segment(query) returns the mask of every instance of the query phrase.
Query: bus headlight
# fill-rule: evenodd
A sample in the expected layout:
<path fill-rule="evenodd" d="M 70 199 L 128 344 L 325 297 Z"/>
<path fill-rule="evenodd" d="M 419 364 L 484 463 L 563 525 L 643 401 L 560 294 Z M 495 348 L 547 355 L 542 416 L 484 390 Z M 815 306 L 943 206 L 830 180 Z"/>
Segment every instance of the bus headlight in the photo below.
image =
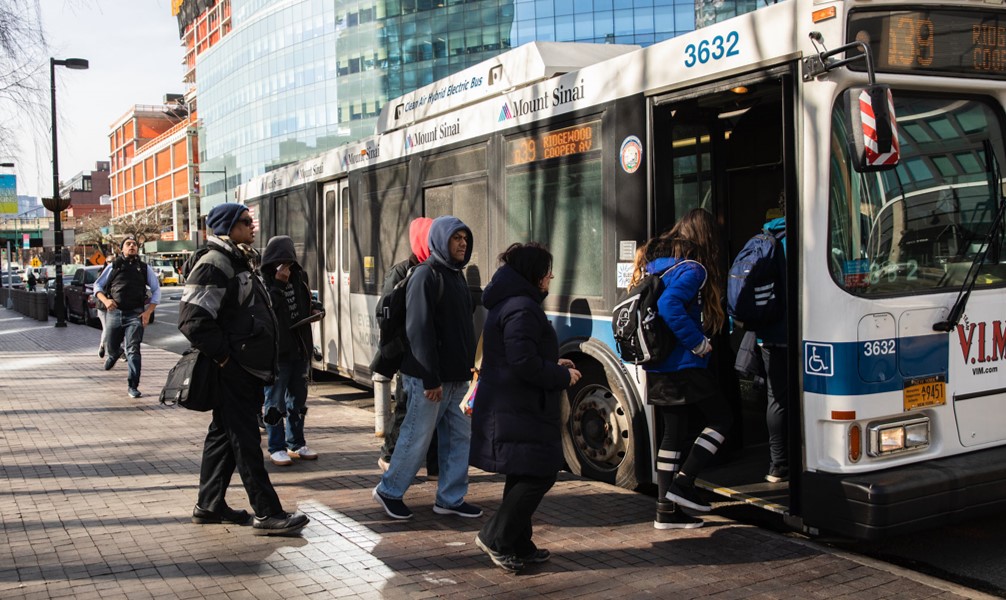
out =
<path fill-rule="evenodd" d="M 922 449 L 930 445 L 930 419 L 926 417 L 916 417 L 910 419 L 881 423 L 872 424 L 868 426 L 868 454 L 875 457 Z"/>

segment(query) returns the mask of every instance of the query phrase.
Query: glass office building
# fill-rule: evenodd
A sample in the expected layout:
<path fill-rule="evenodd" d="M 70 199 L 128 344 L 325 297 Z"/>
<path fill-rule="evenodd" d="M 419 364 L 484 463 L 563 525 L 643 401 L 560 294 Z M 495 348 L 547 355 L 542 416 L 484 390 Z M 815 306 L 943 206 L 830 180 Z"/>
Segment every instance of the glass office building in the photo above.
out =
<path fill-rule="evenodd" d="M 696 0 L 231 0 L 233 27 L 229 34 L 199 56 L 196 68 L 199 115 L 203 124 L 200 134 L 200 155 L 203 170 L 226 173 L 226 177 L 205 177 L 203 211 L 224 199 L 224 193 L 253 176 L 372 133 L 376 118 L 386 101 L 530 41 L 568 41 L 649 45 L 695 29 Z"/>

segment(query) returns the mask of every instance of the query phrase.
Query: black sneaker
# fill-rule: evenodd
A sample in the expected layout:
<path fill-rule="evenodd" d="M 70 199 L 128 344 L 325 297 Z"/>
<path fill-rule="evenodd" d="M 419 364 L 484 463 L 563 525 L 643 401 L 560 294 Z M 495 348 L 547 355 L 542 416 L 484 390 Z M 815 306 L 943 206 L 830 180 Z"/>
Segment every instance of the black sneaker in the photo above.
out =
<path fill-rule="evenodd" d="M 104 358 L 105 356 L 105 347 L 103 344 L 99 346 L 98 353 L 99 358 Z"/>
<path fill-rule="evenodd" d="M 192 522 L 196 524 L 218 524 L 227 523 L 239 525 L 246 525 L 251 520 L 251 516 L 246 510 L 235 510 L 227 506 L 217 512 L 211 511 L 201 508 L 197 505 L 193 508 L 192 518 Z"/>
<path fill-rule="evenodd" d="M 455 515 L 467 518 L 477 518 L 483 516 L 483 511 L 478 507 L 463 501 L 461 504 L 455 507 L 447 507 L 443 506 L 436 502 L 433 508 L 434 513 L 444 515 Z"/>
<path fill-rule="evenodd" d="M 787 482 L 789 479 L 788 467 L 777 467 L 773 465 L 770 468 L 769 473 L 765 476 L 765 480 L 770 483 L 778 483 Z"/>
<path fill-rule="evenodd" d="M 674 502 L 680 505 L 702 512 L 707 512 L 711 510 L 711 505 L 703 501 L 699 496 L 698 490 L 692 485 L 681 485 L 678 480 L 682 478 L 676 478 L 670 485 L 666 494 L 666 499 Z"/>
<path fill-rule="evenodd" d="M 291 514 L 284 512 L 274 516 L 266 517 L 255 517 L 253 525 L 253 534 L 260 536 L 291 536 L 300 532 L 309 523 L 309 518 L 305 515 L 298 513 Z"/>
<path fill-rule="evenodd" d="M 128 389 L 128 394 L 131 398 L 135 399 L 143 397 L 142 396 L 142 394 L 137 388 L 131 387 L 129 388 Z"/>
<path fill-rule="evenodd" d="M 401 499 L 395 499 L 389 498 L 379 493 L 376 486 L 372 493 L 373 498 L 382 506 L 388 516 L 395 519 L 402 520 L 407 520 L 413 518 L 413 513 Z"/>
<path fill-rule="evenodd" d="M 546 549 L 536 549 L 535 551 L 527 555 L 518 557 L 520 561 L 524 562 L 526 564 L 540 564 L 546 562 L 550 559 L 551 555 L 550 551 Z"/>
<path fill-rule="evenodd" d="M 687 514 L 681 508 L 676 506 L 672 503 L 666 502 L 667 509 L 659 501 L 655 520 L 653 524 L 654 528 L 659 530 L 678 529 L 692 529 L 702 527 L 705 522 L 701 519 Z"/>
<path fill-rule="evenodd" d="M 490 558 L 494 564 L 506 571 L 513 573 L 518 573 L 525 567 L 525 563 L 514 554 L 507 555 L 493 550 L 483 543 L 477 534 L 475 540 L 476 546 L 485 552 Z"/>
<path fill-rule="evenodd" d="M 104 370 L 111 370 L 119 359 L 120 355 L 119 353 L 109 353 L 108 357 L 105 360 L 104 366 Z"/>

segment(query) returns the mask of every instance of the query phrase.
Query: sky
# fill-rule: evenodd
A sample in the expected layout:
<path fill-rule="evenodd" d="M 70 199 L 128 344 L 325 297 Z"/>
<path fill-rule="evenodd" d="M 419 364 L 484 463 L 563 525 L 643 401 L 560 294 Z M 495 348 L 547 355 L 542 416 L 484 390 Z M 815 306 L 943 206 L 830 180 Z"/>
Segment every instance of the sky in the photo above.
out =
<path fill-rule="evenodd" d="M 41 0 L 42 16 L 48 37 L 50 56 L 60 59 L 83 58 L 89 61 L 89 70 L 74 70 L 56 66 L 57 139 L 60 180 L 66 180 L 83 171 L 92 171 L 97 161 L 109 160 L 109 128 L 136 104 L 160 105 L 166 93 L 183 93 L 183 49 L 178 34 L 177 20 L 171 16 L 170 0 Z M 45 128 L 38 127 L 30 118 L 18 118 L 16 125 L 18 149 L 14 158 L 18 195 L 51 196 L 52 188 L 51 139 L 48 95 L 45 96 Z M 48 63 L 43 67 L 48 81 Z"/>

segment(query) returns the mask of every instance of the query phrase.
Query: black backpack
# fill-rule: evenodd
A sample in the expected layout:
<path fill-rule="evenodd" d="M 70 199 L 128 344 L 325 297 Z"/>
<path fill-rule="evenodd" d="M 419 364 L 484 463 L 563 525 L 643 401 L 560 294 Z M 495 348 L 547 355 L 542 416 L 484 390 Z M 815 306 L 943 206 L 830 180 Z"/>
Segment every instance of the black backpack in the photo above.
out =
<path fill-rule="evenodd" d="M 774 234 L 764 230 L 748 241 L 735 259 L 729 271 L 727 281 L 727 307 L 729 315 L 741 323 L 746 330 L 755 331 L 772 324 L 782 318 L 785 312 L 784 286 L 785 268 L 781 246 L 781 241 L 785 236 L 785 232 Z"/>
<path fill-rule="evenodd" d="M 400 368 L 408 345 L 406 333 L 406 295 L 408 282 L 421 264 L 408 269 L 404 278 L 397 282 L 391 291 L 380 298 L 376 308 L 376 315 L 379 331 L 378 351 L 371 365 L 371 370 L 391 378 Z M 438 302 L 443 295 L 444 285 L 441 274 L 430 266 L 438 282 Z"/>
<path fill-rule="evenodd" d="M 683 260 L 659 273 L 647 274 L 631 289 L 627 298 L 614 307 L 612 317 L 612 329 L 618 353 L 623 361 L 639 365 L 655 364 L 665 359 L 670 353 L 676 342 L 675 337 L 658 312 L 658 301 L 665 288 L 663 277 L 672 270 L 685 263 L 699 263 L 689 260 Z"/>

